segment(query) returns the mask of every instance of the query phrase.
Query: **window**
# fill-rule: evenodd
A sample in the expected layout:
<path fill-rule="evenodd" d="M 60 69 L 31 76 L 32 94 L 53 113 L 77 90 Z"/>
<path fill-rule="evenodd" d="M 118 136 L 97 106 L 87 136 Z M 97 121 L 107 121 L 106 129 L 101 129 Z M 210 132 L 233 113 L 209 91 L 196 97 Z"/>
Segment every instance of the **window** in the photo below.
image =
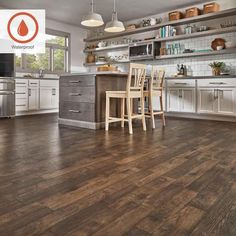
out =
<path fill-rule="evenodd" d="M 48 29 L 46 36 L 46 54 L 15 54 L 16 71 L 21 72 L 37 72 L 41 69 L 45 70 L 45 72 L 58 73 L 69 72 L 69 66 L 70 68 L 69 62 L 70 46 L 69 44 L 70 40 L 70 36 L 68 33 L 60 32 Z"/>

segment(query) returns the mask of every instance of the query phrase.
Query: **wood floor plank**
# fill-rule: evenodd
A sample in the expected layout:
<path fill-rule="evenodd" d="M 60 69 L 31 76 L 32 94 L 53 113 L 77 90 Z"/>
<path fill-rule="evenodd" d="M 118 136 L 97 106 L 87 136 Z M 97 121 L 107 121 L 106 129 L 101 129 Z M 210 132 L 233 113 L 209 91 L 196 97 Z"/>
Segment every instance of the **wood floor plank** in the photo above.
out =
<path fill-rule="evenodd" d="M 147 132 L 143 132 L 140 123 L 135 123 L 133 136 L 128 135 L 127 130 L 119 127 L 114 128 L 107 133 L 102 130 L 92 130 L 62 127 L 57 125 L 57 114 L 29 116 L 0 120 L 0 235 L 7 236 L 56 236 L 60 235 L 67 236 L 103 235 L 107 236 L 120 235 L 130 236 L 171 235 L 177 236 L 184 235 L 209 235 L 236 236 L 236 162 L 235 158 L 236 148 L 236 123 L 179 119 L 168 119 L 165 129 L 157 120 L 157 127 L 154 131 L 149 126 Z"/>

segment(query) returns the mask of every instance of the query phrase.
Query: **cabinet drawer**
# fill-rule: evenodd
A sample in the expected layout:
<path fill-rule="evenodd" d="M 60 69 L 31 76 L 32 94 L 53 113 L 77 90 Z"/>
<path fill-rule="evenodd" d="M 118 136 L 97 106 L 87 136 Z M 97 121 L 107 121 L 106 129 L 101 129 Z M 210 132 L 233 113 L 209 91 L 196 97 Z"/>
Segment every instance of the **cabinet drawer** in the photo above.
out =
<path fill-rule="evenodd" d="M 16 94 L 15 92 L 16 96 L 16 100 L 17 98 L 21 98 L 22 100 L 22 98 L 27 99 L 28 95 L 28 91 L 27 87 L 16 87 Z"/>
<path fill-rule="evenodd" d="M 28 79 L 15 79 L 16 88 L 17 87 L 27 87 L 28 85 Z"/>
<path fill-rule="evenodd" d="M 73 86 L 83 87 L 90 86 L 95 86 L 95 76 L 91 76 L 87 75 L 89 76 L 75 76 L 63 77 L 63 75 L 60 79 L 60 84 L 62 87 Z"/>
<path fill-rule="evenodd" d="M 95 103 L 95 88 L 93 87 L 64 87 L 60 89 L 60 100 L 63 101 L 80 102 L 91 103 Z"/>
<path fill-rule="evenodd" d="M 236 87 L 236 79 L 202 79 L 197 81 L 198 87 Z"/>
<path fill-rule="evenodd" d="M 59 87 L 59 81 L 57 80 L 40 80 L 40 87 L 55 87 L 55 88 Z"/>
<path fill-rule="evenodd" d="M 28 85 L 31 87 L 38 87 L 39 85 L 39 80 L 30 79 L 28 82 Z"/>
<path fill-rule="evenodd" d="M 21 99 L 17 98 L 16 101 L 16 105 L 15 103 L 16 107 L 16 111 L 27 111 L 28 109 L 28 100 L 26 99 Z"/>
<path fill-rule="evenodd" d="M 167 80 L 167 86 L 170 87 L 182 87 L 180 88 L 187 87 L 195 87 L 195 80 L 193 79 L 178 79 L 174 80 Z"/>
<path fill-rule="evenodd" d="M 84 121 L 91 122 L 95 122 L 95 104 L 87 103 L 83 103 L 67 102 L 63 102 L 61 103 L 60 104 L 60 109 L 59 114 L 60 118 L 74 120 Z"/>

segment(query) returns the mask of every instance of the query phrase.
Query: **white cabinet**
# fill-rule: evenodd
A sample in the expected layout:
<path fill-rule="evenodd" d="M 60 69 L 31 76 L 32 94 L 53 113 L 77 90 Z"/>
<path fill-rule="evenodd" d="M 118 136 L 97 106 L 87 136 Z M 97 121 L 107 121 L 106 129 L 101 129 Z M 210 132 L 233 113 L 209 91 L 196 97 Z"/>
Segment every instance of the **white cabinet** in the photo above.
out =
<path fill-rule="evenodd" d="M 16 90 L 15 94 L 16 92 L 15 98 L 16 96 L 15 104 L 16 108 L 16 112 L 19 112 L 28 111 L 28 80 L 26 79 L 16 79 L 15 82 L 16 86 L 15 90 Z"/>
<path fill-rule="evenodd" d="M 195 96 L 195 88 L 185 88 L 181 90 L 182 94 L 181 107 L 181 111 L 184 112 L 189 112 L 191 113 L 196 111 L 195 104 L 196 101 Z"/>
<path fill-rule="evenodd" d="M 28 97 L 28 110 L 30 111 L 34 110 L 38 110 L 39 108 L 39 80 L 29 80 Z"/>
<path fill-rule="evenodd" d="M 222 89 L 218 89 L 218 105 L 217 110 L 219 114 L 232 115 L 236 115 L 235 102 L 236 93 L 236 89 L 234 88 L 220 88 Z"/>
<path fill-rule="evenodd" d="M 216 81 L 216 79 L 212 80 L 198 81 L 198 113 L 214 114 L 223 115 L 232 115 L 232 116 L 236 115 L 236 81 L 228 80 Z M 228 86 L 233 86 L 231 87 Z"/>
<path fill-rule="evenodd" d="M 29 101 L 28 109 L 31 110 L 38 110 L 39 108 L 39 88 L 35 87 L 30 87 L 28 90 L 29 98 L 28 102 Z"/>
<path fill-rule="evenodd" d="M 167 111 L 170 112 L 179 112 L 194 113 L 196 110 L 196 102 L 195 95 L 196 97 L 195 88 L 195 80 L 180 80 L 182 81 L 176 80 L 171 80 L 167 82 L 168 86 L 167 93 Z"/>
<path fill-rule="evenodd" d="M 40 109 L 57 109 L 59 105 L 59 86 L 58 81 L 53 81 L 40 81 Z"/>
<path fill-rule="evenodd" d="M 181 101 L 180 94 L 180 89 L 176 88 L 169 88 L 167 94 L 167 111 L 172 112 L 179 112 L 180 110 L 180 105 Z"/>
<path fill-rule="evenodd" d="M 214 89 L 210 88 L 199 88 L 198 91 L 198 112 L 201 113 L 214 113 L 215 111 L 215 93 Z"/>
<path fill-rule="evenodd" d="M 58 109 L 59 105 L 59 81 L 57 80 L 47 80 L 27 79 L 16 79 L 16 111 L 19 112 L 26 112 L 30 111 Z"/>

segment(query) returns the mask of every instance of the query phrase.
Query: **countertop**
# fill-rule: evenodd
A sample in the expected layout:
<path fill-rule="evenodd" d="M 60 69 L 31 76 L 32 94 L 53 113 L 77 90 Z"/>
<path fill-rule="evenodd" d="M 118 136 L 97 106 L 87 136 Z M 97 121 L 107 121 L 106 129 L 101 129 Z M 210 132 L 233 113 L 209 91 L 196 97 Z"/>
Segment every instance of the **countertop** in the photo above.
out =
<path fill-rule="evenodd" d="M 34 78 L 26 77 L 13 77 L 16 79 L 26 79 L 39 80 L 59 80 L 59 78 L 38 78 L 32 77 Z"/>
<path fill-rule="evenodd" d="M 128 75 L 128 73 L 127 72 L 113 71 L 106 71 L 102 72 L 87 72 L 77 73 L 65 74 L 61 76 L 77 76 L 92 75 L 96 75 L 94 76 L 99 75 Z"/>
<path fill-rule="evenodd" d="M 194 76 L 178 77 L 166 77 L 166 80 L 170 80 L 174 79 L 176 80 L 177 78 L 177 80 L 181 79 L 179 80 L 184 79 L 220 79 L 235 78 L 236 80 L 236 75 L 222 75 L 220 76 Z"/>

